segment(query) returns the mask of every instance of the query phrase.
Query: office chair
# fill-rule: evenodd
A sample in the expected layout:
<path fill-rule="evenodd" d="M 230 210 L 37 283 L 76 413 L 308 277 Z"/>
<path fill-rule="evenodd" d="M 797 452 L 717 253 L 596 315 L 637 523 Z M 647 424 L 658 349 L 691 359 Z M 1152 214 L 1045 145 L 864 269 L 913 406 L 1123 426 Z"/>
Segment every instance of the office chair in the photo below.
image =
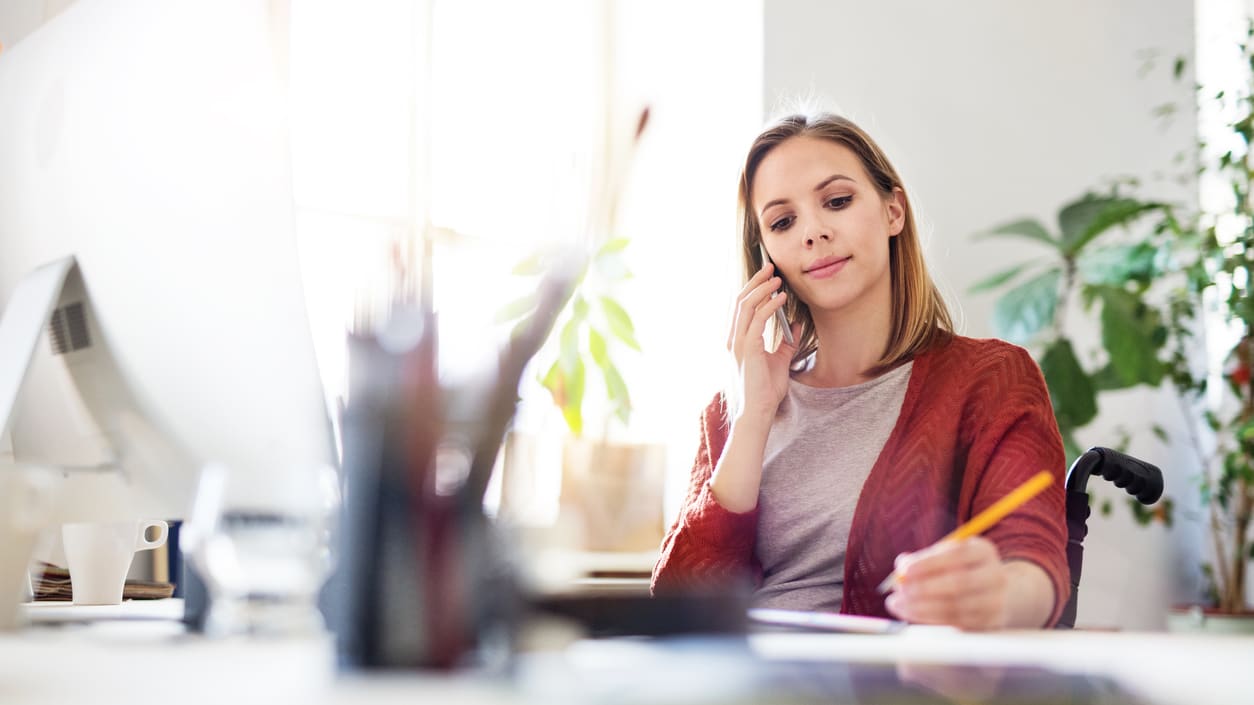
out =
<path fill-rule="evenodd" d="M 1066 514 L 1068 529 L 1067 557 L 1072 588 L 1070 597 L 1056 626 L 1060 629 L 1074 628 L 1083 555 L 1083 541 L 1087 534 L 1087 520 L 1091 512 L 1086 486 L 1090 476 L 1097 475 L 1122 488 L 1144 505 L 1152 505 L 1161 497 L 1163 490 L 1162 472 L 1154 465 L 1109 448 L 1093 447 L 1080 456 L 1069 468 L 1066 481 Z"/>

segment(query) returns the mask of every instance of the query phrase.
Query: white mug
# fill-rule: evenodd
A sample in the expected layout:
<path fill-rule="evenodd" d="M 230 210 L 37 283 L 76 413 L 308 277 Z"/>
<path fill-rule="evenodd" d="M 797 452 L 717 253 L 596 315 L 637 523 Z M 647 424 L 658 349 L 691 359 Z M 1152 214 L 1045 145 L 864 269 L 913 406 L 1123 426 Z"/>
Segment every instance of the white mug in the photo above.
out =
<path fill-rule="evenodd" d="M 87 605 L 121 604 L 125 579 L 136 551 L 154 549 L 164 544 L 168 535 L 168 523 L 158 520 L 77 523 L 65 524 L 62 528 L 62 536 L 71 583 L 74 604 Z M 147 540 L 146 533 L 148 528 L 157 528 L 160 532 L 155 540 Z"/>

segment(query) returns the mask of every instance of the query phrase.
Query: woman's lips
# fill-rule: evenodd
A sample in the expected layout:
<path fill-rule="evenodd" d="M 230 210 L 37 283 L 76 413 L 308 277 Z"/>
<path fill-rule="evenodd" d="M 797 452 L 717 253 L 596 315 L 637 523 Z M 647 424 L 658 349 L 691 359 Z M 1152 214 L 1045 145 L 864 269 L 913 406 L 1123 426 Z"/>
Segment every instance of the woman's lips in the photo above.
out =
<path fill-rule="evenodd" d="M 846 258 L 835 259 L 827 263 L 817 267 L 810 269 L 805 272 L 806 276 L 821 279 L 830 278 L 839 272 L 852 257 L 844 257 Z"/>

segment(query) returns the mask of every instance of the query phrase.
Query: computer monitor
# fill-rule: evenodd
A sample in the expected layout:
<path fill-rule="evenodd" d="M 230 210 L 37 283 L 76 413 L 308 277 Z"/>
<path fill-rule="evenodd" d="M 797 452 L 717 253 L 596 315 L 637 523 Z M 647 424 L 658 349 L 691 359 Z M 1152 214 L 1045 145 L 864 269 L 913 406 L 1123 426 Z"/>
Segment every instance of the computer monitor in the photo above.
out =
<path fill-rule="evenodd" d="M 0 306 L 11 305 L 14 291 L 44 266 L 65 267 L 65 283 L 28 364 L 7 427 L 10 449 L 0 442 L 0 467 L 30 465 L 59 470 L 57 503 L 46 524 L 113 518 L 182 518 L 189 512 L 199 471 L 208 462 L 221 463 L 248 481 L 232 483 L 232 490 L 260 502 L 282 498 L 291 469 L 314 471 L 334 462 L 334 445 L 301 288 L 295 235 L 284 99 L 282 17 L 272 16 L 274 3 L 80 0 L 39 30 L 0 53 Z"/>

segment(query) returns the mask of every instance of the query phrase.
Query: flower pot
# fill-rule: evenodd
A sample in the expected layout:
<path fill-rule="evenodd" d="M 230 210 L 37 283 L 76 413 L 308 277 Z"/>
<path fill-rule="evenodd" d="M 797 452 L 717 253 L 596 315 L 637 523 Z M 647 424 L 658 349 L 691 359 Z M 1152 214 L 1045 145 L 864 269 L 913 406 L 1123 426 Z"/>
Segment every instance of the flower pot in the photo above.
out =
<path fill-rule="evenodd" d="M 1167 615 L 1167 629 L 1173 632 L 1200 632 L 1230 634 L 1254 634 L 1254 611 L 1245 611 L 1238 613 L 1222 612 L 1215 608 L 1194 605 L 1173 607 Z"/>
<path fill-rule="evenodd" d="M 560 504 L 562 512 L 573 514 L 583 529 L 582 550 L 599 552 L 640 552 L 657 550 L 662 538 L 664 527 L 662 499 L 665 461 L 665 446 L 658 444 L 632 444 L 573 438 L 568 438 L 563 449 Z"/>

